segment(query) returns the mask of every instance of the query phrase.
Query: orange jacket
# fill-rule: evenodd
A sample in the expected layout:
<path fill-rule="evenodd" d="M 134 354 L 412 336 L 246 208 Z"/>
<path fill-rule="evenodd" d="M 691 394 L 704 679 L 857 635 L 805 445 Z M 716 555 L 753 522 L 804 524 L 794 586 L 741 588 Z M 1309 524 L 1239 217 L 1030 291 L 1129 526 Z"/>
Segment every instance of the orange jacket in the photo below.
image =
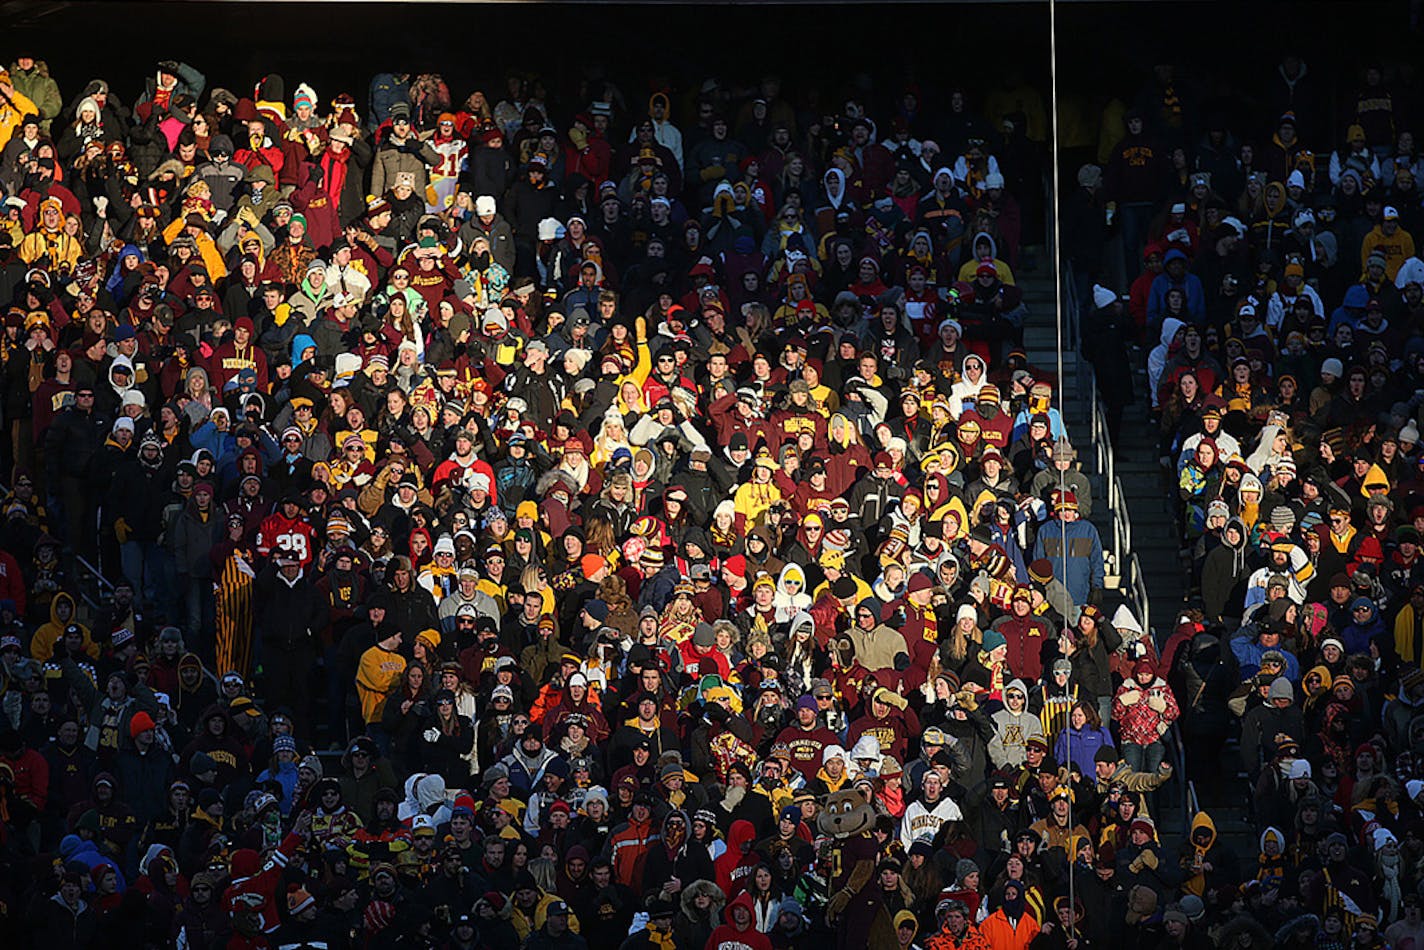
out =
<path fill-rule="evenodd" d="M 1025 912 L 1019 918 L 1017 928 L 1008 919 L 1001 907 L 980 924 L 980 931 L 992 950 L 1026 950 L 1040 931 L 1040 927 L 1031 914 Z"/>

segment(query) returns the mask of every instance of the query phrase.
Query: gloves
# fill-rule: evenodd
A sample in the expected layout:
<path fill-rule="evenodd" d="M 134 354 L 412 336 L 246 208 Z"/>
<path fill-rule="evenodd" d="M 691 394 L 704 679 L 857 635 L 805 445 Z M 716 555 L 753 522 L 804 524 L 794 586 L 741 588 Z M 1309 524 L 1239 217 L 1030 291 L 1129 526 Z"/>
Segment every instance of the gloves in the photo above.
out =
<path fill-rule="evenodd" d="M 1160 713 L 1165 712 L 1167 705 L 1166 700 L 1159 694 L 1155 692 L 1149 696 L 1147 701 L 1150 708 L 1154 711 Z"/>
<path fill-rule="evenodd" d="M 439 730 L 433 726 L 425 730 L 422 734 L 424 739 L 429 742 L 434 742 L 438 740 L 440 735 Z"/>
<path fill-rule="evenodd" d="M 1119 701 L 1125 706 L 1131 706 L 1136 704 L 1141 698 L 1141 692 L 1134 689 L 1122 693 L 1119 697 Z"/>
<path fill-rule="evenodd" d="M 1159 863 L 1157 855 L 1152 850 L 1146 850 L 1141 853 L 1137 860 L 1147 867 L 1154 870 L 1157 869 Z"/>
<path fill-rule="evenodd" d="M 885 702 L 890 705 L 902 711 L 906 709 L 908 704 L 905 698 L 897 694 L 893 694 L 885 696 Z"/>
<path fill-rule="evenodd" d="M 724 177 L 726 171 L 724 165 L 718 164 L 703 169 L 700 176 L 703 181 L 712 181 Z"/>
<path fill-rule="evenodd" d="M 114 527 L 115 535 L 120 544 L 126 543 L 131 533 L 131 528 L 125 519 L 121 517 L 115 520 Z"/>
<path fill-rule="evenodd" d="M 103 215 L 109 204 L 109 200 L 107 196 L 101 195 L 92 199 L 97 212 L 101 215 Z"/>

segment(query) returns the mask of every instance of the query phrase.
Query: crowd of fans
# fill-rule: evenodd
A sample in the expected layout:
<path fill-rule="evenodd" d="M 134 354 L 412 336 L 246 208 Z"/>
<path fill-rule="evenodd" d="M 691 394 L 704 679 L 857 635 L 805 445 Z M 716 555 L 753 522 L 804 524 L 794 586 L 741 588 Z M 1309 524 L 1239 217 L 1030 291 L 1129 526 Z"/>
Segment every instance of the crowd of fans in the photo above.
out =
<path fill-rule="evenodd" d="M 1424 268 L 1412 237 L 1424 224 L 1409 97 L 1377 63 L 1365 67 L 1334 113 L 1325 110 L 1330 91 L 1299 56 L 1285 56 L 1255 97 L 1269 113 L 1257 128 L 1234 128 L 1224 112 L 1203 104 L 1191 78 L 1161 65 L 1137 99 L 1120 107 L 1124 134 L 1099 164 L 1081 166 L 1065 215 L 1065 247 L 1086 303 L 1083 346 L 1098 368 L 1113 430 L 1134 398 L 1132 387 L 1096 350 L 1102 330 L 1141 340 L 1159 460 L 1176 507 L 1189 601 L 1163 646 L 1159 667 L 1176 699 L 1191 777 L 1201 789 L 1227 788 L 1247 776 L 1244 803 L 1260 837 L 1257 860 L 1229 873 L 1207 856 L 1208 889 L 1245 882 L 1256 921 L 1280 944 L 1310 946 L 1419 946 L 1421 877 L 1424 873 L 1424 743 L 1424 459 L 1419 434 L 1424 376 Z M 1231 739 L 1239 740 L 1240 762 L 1219 753 Z M 1128 282 L 1111 281 L 1120 248 Z"/>
<path fill-rule="evenodd" d="M 1417 475 L 1414 321 L 1424 264 L 1411 256 L 1413 152 L 1367 87 L 1359 102 L 1364 143 L 1307 163 L 1290 115 L 1259 160 L 1213 123 L 1183 172 L 1163 145 L 1195 123 L 1169 72 L 1106 166 L 1081 171 L 1065 238 L 1074 268 L 1093 278 L 1113 236 L 1147 264 L 1127 299 L 1096 285 L 1083 345 L 1131 404 L 1127 359 L 1137 333 L 1162 334 L 1148 365 L 1200 597 L 1162 649 L 1105 590 L 1103 549 L 1051 374 L 1023 352 L 1025 245 L 1041 242 L 1044 104 L 1027 84 L 931 95 L 910 84 L 882 101 L 806 110 L 771 75 L 640 96 L 609 81 L 564 94 L 527 75 L 467 96 L 435 75 L 377 74 L 357 99 L 266 75 L 248 91 L 213 87 L 194 64 L 160 61 L 141 91 L 50 75 L 43 61 L 20 55 L 0 77 L 0 258 L 8 492 L 0 506 L 0 928 L 34 947 L 444 947 L 495 950 L 803 950 L 821 942 L 880 950 L 1101 946 L 1406 946 L 1420 935 L 1420 781 L 1415 778 L 1424 590 L 1412 576 L 1424 514 L 1407 506 Z M 1259 857 L 1227 847 L 1203 812 L 1177 848 L 1154 822 L 1176 722 L 1207 777 L 1236 718 L 1261 832 Z"/>

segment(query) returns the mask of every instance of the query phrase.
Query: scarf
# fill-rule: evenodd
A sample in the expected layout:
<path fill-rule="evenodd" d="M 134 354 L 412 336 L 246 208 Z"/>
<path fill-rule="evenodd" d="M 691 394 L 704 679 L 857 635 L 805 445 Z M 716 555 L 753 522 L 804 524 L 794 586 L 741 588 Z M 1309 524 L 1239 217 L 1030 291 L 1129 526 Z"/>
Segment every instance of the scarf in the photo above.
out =
<path fill-rule="evenodd" d="M 351 153 L 348 147 L 338 154 L 328 149 L 324 154 L 322 160 L 324 189 L 333 203 L 339 203 L 344 187 L 348 171 L 348 163 Z"/>
<path fill-rule="evenodd" d="M 898 819 L 904 814 L 907 804 L 904 799 L 904 791 L 902 786 L 898 785 L 894 786 L 886 785 L 878 794 L 877 799 L 891 817 Z"/>
<path fill-rule="evenodd" d="M 645 927 L 648 943 L 658 950 L 677 950 L 677 945 L 670 928 L 663 924 L 649 922 Z"/>

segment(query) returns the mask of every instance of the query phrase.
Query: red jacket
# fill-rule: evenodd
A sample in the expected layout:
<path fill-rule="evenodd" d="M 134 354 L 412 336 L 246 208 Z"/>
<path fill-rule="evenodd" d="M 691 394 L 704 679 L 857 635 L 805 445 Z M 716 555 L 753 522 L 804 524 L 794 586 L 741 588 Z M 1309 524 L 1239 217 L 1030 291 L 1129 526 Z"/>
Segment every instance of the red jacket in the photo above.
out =
<path fill-rule="evenodd" d="M 209 361 L 213 388 L 218 392 L 244 368 L 253 368 L 257 376 L 257 389 L 261 392 L 267 392 L 269 378 L 266 354 L 252 339 L 240 353 L 234 341 L 226 342 L 218 347 Z"/>
<path fill-rule="evenodd" d="M 8 766 L 14 774 L 13 793 L 18 799 L 23 800 L 39 812 L 43 812 L 46 808 L 49 784 L 49 766 L 47 760 L 39 753 L 33 749 L 26 748 L 15 758 L 0 755 L 0 762 Z"/>
<path fill-rule="evenodd" d="M 313 527 L 300 517 L 289 520 L 279 512 L 270 515 L 261 522 L 256 541 L 258 555 L 265 557 L 272 556 L 275 551 L 282 551 L 298 558 L 303 568 L 309 567 L 313 560 L 316 546 L 316 536 Z"/>
<path fill-rule="evenodd" d="M 491 505 L 497 504 L 498 500 L 493 470 L 489 463 L 472 456 L 468 464 L 463 463 L 453 454 L 435 467 L 431 482 L 432 489 L 436 489 L 447 480 L 454 479 L 461 485 L 467 471 L 485 474 L 489 479 L 490 485 L 488 493 Z"/>
<path fill-rule="evenodd" d="M 0 600 L 11 600 L 15 605 L 16 616 L 23 616 L 26 608 L 26 587 L 21 568 L 17 560 L 7 551 L 0 549 Z"/>
<path fill-rule="evenodd" d="M 313 245 L 319 248 L 329 246 L 341 233 L 341 224 L 339 218 L 339 196 L 333 200 L 324 188 L 318 186 L 309 178 L 291 194 L 291 200 L 296 210 L 303 214 L 307 224 L 307 232 Z"/>
<path fill-rule="evenodd" d="M 750 847 L 756 838 L 756 827 L 744 818 L 733 822 L 728 833 L 726 850 L 715 860 L 716 882 L 723 893 L 731 897 L 744 892 L 754 870 L 762 861 L 760 855 Z"/>
<path fill-rule="evenodd" d="M 698 668 L 705 660 L 711 660 L 716 664 L 719 674 L 725 682 L 731 675 L 730 661 L 724 653 L 714 647 L 705 654 L 700 653 L 690 637 L 680 644 L 678 649 L 682 659 L 684 669 Z"/>
<path fill-rule="evenodd" d="M 1043 678 L 1042 652 L 1045 643 L 1054 642 L 1052 632 L 1044 621 L 1031 615 L 1021 618 L 1010 615 L 994 628 L 1004 636 L 1008 647 L 1007 665 L 1014 675 L 1034 684 Z"/>
<path fill-rule="evenodd" d="M 706 943 L 704 950 L 772 950 L 772 945 L 768 937 L 757 929 L 754 905 L 751 895 L 744 891 L 729 903 L 724 911 L 725 923 L 714 930 Z M 749 920 L 745 929 L 739 928 L 733 923 L 732 909 L 740 906 L 748 912 Z"/>
<path fill-rule="evenodd" d="M 822 766 L 823 753 L 826 746 L 838 744 L 838 738 L 835 733 L 819 725 L 808 731 L 804 729 L 797 723 L 783 729 L 777 736 L 775 741 L 779 744 L 784 743 L 788 747 L 792 766 L 798 770 L 807 781 L 815 777 Z"/>
<path fill-rule="evenodd" d="M 240 849 L 233 854 L 232 864 L 233 880 L 223 895 L 224 904 L 230 915 L 249 902 L 255 905 L 259 898 L 263 932 L 270 933 L 281 923 L 276 902 L 276 889 L 280 882 L 283 870 L 302 842 L 302 837 L 291 832 L 283 840 L 265 868 L 259 868 L 259 854 L 251 849 Z"/>
<path fill-rule="evenodd" d="M 730 393 L 717 398 L 708 408 L 708 415 L 716 428 L 718 446 L 725 446 L 729 444 L 732 436 L 738 432 L 745 434 L 749 447 L 754 448 L 763 440 L 770 441 L 768 435 L 770 430 L 766 420 L 754 416 L 750 419 L 744 418 L 736 408 L 737 397 L 735 393 Z"/>
<path fill-rule="evenodd" d="M 285 163 L 285 157 L 279 147 L 272 145 L 264 145 L 254 149 L 247 147 L 237 149 L 233 156 L 233 161 L 251 171 L 263 165 L 271 167 L 275 177 L 282 169 Z"/>
<path fill-rule="evenodd" d="M 812 605 L 809 611 L 814 623 L 814 632 L 818 645 L 824 648 L 836 634 L 837 619 L 842 615 L 843 609 L 839 601 L 828 587 Z"/>
<path fill-rule="evenodd" d="M 565 168 L 567 174 L 579 173 L 596 186 L 609 177 L 612 158 L 612 149 L 606 140 L 596 132 L 590 131 L 587 135 L 585 146 L 580 150 L 575 148 L 572 142 L 565 142 L 564 147 Z"/>
<path fill-rule="evenodd" d="M 882 754 L 892 755 L 897 761 L 904 762 L 908 746 L 909 734 L 918 731 L 918 721 L 910 710 L 899 711 L 892 708 L 890 713 L 884 720 L 878 720 L 868 713 L 850 724 L 846 737 L 845 748 L 850 750 L 863 735 L 873 735 L 879 743 Z M 913 726 L 910 721 L 915 718 Z"/>

